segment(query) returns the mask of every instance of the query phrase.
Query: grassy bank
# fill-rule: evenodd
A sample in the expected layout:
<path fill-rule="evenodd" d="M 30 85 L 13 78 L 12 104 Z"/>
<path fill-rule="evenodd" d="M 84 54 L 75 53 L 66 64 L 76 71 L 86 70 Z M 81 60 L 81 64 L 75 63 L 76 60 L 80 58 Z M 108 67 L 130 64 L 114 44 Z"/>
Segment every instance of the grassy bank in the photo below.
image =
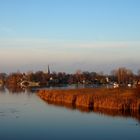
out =
<path fill-rule="evenodd" d="M 78 89 L 60 90 L 40 90 L 38 93 L 39 97 L 48 102 L 54 103 L 55 104 L 59 103 L 60 104 L 68 104 L 77 108 L 80 107 L 94 109 L 92 110 L 100 109 L 119 110 L 124 111 L 139 112 L 140 110 L 140 90 L 138 89 L 121 89 L 117 88 L 119 89 Z"/>

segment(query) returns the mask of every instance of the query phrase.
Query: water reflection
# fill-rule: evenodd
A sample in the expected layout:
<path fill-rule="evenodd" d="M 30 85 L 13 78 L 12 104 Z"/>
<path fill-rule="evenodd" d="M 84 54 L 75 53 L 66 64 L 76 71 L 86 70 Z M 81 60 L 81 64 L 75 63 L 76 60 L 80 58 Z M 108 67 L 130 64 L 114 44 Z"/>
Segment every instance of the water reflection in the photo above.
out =
<path fill-rule="evenodd" d="M 138 121 L 140 125 L 140 113 L 137 111 L 133 112 L 135 111 L 126 111 L 116 110 L 102 109 L 98 109 L 100 108 L 96 109 L 95 107 L 94 112 L 98 113 L 102 115 L 105 115 L 113 117 L 120 117 L 129 118 L 130 117 L 135 119 L 138 120 Z"/>
<path fill-rule="evenodd" d="M 14 93 L 12 94 L 16 93 L 27 92 L 25 91 L 29 89 L 22 88 L 19 86 L 9 86 L 7 87 L 6 87 L 10 93 Z"/>
<path fill-rule="evenodd" d="M 17 88 L 13 89 L 10 88 L 11 93 L 5 88 L 0 91 L 0 125 L 1 123 L 0 132 L 0 140 L 7 140 L 14 139 L 12 140 L 39 139 L 45 140 L 48 139 L 59 139 L 63 140 L 68 139 L 78 139 L 83 140 L 88 139 L 92 139 L 105 140 L 103 139 L 112 140 L 125 139 L 129 140 L 136 139 L 140 139 L 140 134 L 139 136 L 140 129 L 140 125 L 135 119 L 139 120 L 139 114 L 131 113 L 126 114 L 121 112 L 116 111 L 102 110 L 93 110 L 85 108 L 76 107 L 68 104 L 58 104 L 60 103 L 55 104 L 50 102 L 46 103 L 35 94 L 35 92 L 32 92 L 32 89 L 26 89 L 22 90 Z M 123 119 L 127 117 L 129 119 Z"/>
<path fill-rule="evenodd" d="M 109 87 L 109 85 L 96 85 L 98 84 L 94 85 L 86 85 L 80 84 L 82 85 L 77 85 L 73 84 L 75 85 L 66 85 L 51 87 L 52 86 L 48 87 L 23 87 L 15 85 L 6 86 L 6 90 L 7 88 L 10 93 L 14 93 L 29 92 L 35 92 L 41 89 L 45 89 L 49 90 L 54 89 L 77 89 L 81 88 L 79 89 L 83 88 L 111 88 L 111 86 Z M 0 85 L 0 91 L 6 92 L 5 91 L 5 87 L 3 86 L 1 87 Z"/>
<path fill-rule="evenodd" d="M 140 124 L 140 112 L 137 111 L 133 112 L 135 111 L 130 111 L 114 110 L 106 109 L 96 108 L 92 109 L 92 108 L 77 107 L 71 104 L 63 104 L 59 102 L 43 101 L 45 102 L 49 105 L 57 107 L 65 107 L 66 109 L 73 110 L 79 110 L 80 112 L 87 113 L 93 113 L 91 112 L 97 113 L 101 115 L 106 115 L 112 117 L 123 117 L 128 118 L 130 117 L 135 119 L 139 121 Z M 10 94 L 25 94 L 29 96 L 33 95 L 32 94 L 37 92 L 40 88 L 22 88 L 18 86 L 11 86 L 6 88 L 4 87 L 0 87 L 0 92 L 1 94 L 4 93 L 8 92 Z M 61 88 L 65 89 L 70 88 L 74 88 L 73 86 L 71 87 L 56 87 L 56 89 L 60 88 L 61 90 Z M 0 116 L 5 116 L 2 111 L 1 113 L 0 111 Z M 12 114 L 13 113 L 18 111 L 11 110 Z M 50 88 L 46 88 L 48 89 L 52 89 L 51 86 Z"/>
<path fill-rule="evenodd" d="M 130 111 L 114 110 L 110 109 L 96 108 L 93 109 L 85 107 L 80 107 L 82 106 L 77 107 L 71 104 L 63 104 L 59 102 L 43 101 L 45 102 L 49 105 L 55 106 L 58 107 L 63 107 L 70 110 L 79 110 L 80 112 L 87 113 L 96 113 L 102 115 L 104 115 L 112 117 L 118 117 L 131 118 L 136 119 L 140 124 L 140 112 L 138 111 L 133 112 L 135 111 Z"/>

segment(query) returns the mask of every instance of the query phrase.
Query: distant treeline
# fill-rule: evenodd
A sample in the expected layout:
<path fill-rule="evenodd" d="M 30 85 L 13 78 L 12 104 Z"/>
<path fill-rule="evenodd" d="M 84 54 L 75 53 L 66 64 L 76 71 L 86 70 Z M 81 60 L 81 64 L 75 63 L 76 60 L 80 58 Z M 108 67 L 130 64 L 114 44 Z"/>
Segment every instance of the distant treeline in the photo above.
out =
<path fill-rule="evenodd" d="M 41 71 L 33 72 L 32 71 L 25 73 L 17 72 L 8 74 L 4 73 L 0 73 L 0 84 L 7 85 L 7 86 L 18 85 L 23 81 L 37 82 L 41 85 L 39 86 L 57 86 L 67 84 L 71 85 L 72 84 L 88 84 L 86 85 L 95 84 L 106 84 L 115 82 L 119 84 L 119 85 L 134 84 L 138 84 L 140 79 L 140 69 L 137 74 L 135 74 L 130 70 L 124 67 L 114 70 L 112 70 L 110 74 L 106 74 L 95 72 L 91 72 L 85 71 L 83 72 L 79 70 L 74 73 L 75 74 L 70 74 L 63 72 L 57 72 L 59 73 L 53 72 L 45 72 Z"/>

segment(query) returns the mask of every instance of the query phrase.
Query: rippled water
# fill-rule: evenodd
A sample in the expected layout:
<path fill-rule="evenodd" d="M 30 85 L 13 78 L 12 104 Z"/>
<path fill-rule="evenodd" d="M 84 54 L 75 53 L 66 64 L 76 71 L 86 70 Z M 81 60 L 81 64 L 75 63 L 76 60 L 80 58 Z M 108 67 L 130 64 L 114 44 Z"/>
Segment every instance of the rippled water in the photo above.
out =
<path fill-rule="evenodd" d="M 84 139 L 107 140 L 136 140 L 140 139 L 140 125 L 139 116 L 134 116 L 132 117 L 128 115 L 124 116 L 111 113 L 107 112 L 107 113 L 92 112 L 88 112 L 83 110 L 81 111 L 77 109 L 48 104 L 39 98 L 36 93 L 32 93 L 28 91 L 15 93 L 16 92 L 10 92 L 7 90 L 2 90 L 0 93 L 0 140 L 29 140 L 34 139 L 46 140 L 51 139 L 51 140 L 55 139 L 60 140 L 73 139 L 86 140 Z"/>

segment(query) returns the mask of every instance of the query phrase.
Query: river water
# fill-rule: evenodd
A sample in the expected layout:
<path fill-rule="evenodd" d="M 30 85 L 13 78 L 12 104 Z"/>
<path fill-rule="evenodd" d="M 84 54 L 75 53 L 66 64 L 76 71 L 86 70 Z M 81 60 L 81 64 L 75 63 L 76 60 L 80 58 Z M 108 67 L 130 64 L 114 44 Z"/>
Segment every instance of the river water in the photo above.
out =
<path fill-rule="evenodd" d="M 109 113 L 102 113 L 90 111 L 90 112 L 82 110 L 75 109 L 49 104 L 39 98 L 36 94 L 29 91 L 21 92 L 9 91 L 6 89 L 0 90 L 0 140 L 59 140 L 75 140 L 73 139 L 86 140 L 92 139 L 99 140 L 140 140 L 140 120 L 138 116 L 135 117 L 119 115 L 115 114 L 109 115 Z"/>

